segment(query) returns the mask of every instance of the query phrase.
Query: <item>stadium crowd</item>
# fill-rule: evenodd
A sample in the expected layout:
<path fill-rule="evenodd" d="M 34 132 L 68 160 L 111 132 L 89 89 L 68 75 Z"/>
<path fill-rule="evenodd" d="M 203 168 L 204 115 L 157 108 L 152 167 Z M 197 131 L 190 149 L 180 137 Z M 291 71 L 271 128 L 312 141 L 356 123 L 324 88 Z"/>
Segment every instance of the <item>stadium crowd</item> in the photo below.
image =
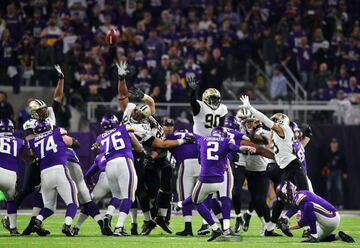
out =
<path fill-rule="evenodd" d="M 299 0 L 223 1 L 210 0 L 196 1 L 187 0 L 175 1 L 130 1 L 126 7 L 126 1 L 56 0 L 40 1 L 2 1 L 0 19 L 0 78 L 2 83 L 13 85 L 14 93 L 18 93 L 22 85 L 55 85 L 56 77 L 51 70 L 54 64 L 61 64 L 66 74 L 66 91 L 68 96 L 72 95 L 81 96 L 83 101 L 112 101 L 115 83 L 112 78 L 109 57 L 109 49 L 105 44 L 106 33 L 115 27 L 120 33 L 117 46 L 117 56 L 122 59 L 127 59 L 132 68 L 132 73 L 128 81 L 148 93 L 158 101 L 184 102 L 186 98 L 184 78 L 191 74 L 201 81 L 200 92 L 209 87 L 215 87 L 221 90 L 224 79 L 244 80 L 246 60 L 251 59 L 264 68 L 270 79 L 266 86 L 272 99 L 289 99 L 288 93 L 281 65 L 287 65 L 309 93 L 311 99 L 321 100 L 339 99 L 347 95 L 353 103 L 359 101 L 354 94 L 360 93 L 359 82 L 359 46 L 360 36 L 359 17 L 360 9 L 358 1 L 343 1 L 321 0 L 304 2 Z"/>

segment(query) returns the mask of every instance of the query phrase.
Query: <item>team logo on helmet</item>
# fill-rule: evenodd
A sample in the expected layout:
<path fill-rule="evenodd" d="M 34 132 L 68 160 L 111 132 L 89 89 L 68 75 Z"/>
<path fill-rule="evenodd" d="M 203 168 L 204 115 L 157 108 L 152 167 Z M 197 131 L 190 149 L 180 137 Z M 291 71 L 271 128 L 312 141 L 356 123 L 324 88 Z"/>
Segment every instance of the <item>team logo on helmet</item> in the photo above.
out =
<path fill-rule="evenodd" d="M 251 111 L 245 108 L 240 108 L 237 113 L 236 116 L 238 118 L 241 120 L 247 119 L 248 118 L 252 115 Z"/>
<path fill-rule="evenodd" d="M 45 120 L 40 120 L 40 119 L 36 121 L 34 131 L 35 134 L 39 134 L 47 132 L 51 130 L 51 125 L 49 121 Z"/>
<path fill-rule="evenodd" d="M 106 114 L 108 115 L 103 116 L 101 121 L 100 124 L 104 131 L 105 130 L 110 130 L 115 128 L 119 125 L 119 121 L 117 117 L 115 115 L 111 114 Z"/>
<path fill-rule="evenodd" d="M 217 89 L 213 88 L 208 88 L 207 91 L 206 89 L 202 95 L 202 101 L 206 104 L 212 109 L 215 110 L 220 106 L 221 100 L 221 95 L 219 91 Z"/>
<path fill-rule="evenodd" d="M 15 128 L 15 127 L 13 123 L 10 119 L 4 118 L 5 119 L 0 119 L 0 133 L 12 133 L 13 135 Z"/>
<path fill-rule="evenodd" d="M 292 203 L 293 201 L 294 196 L 296 192 L 297 187 L 292 183 L 289 181 L 285 181 L 276 187 L 276 194 L 279 200 L 285 203 Z"/>
<path fill-rule="evenodd" d="M 37 99 L 35 99 L 30 102 L 28 107 L 29 107 L 30 116 L 33 118 L 38 119 L 46 119 L 49 115 L 46 103 L 44 101 Z"/>
<path fill-rule="evenodd" d="M 288 116 L 282 113 L 277 113 L 273 115 L 270 119 L 276 123 L 290 125 L 290 120 Z"/>
<path fill-rule="evenodd" d="M 214 128 L 213 128 L 211 132 L 211 136 L 223 137 L 224 138 L 228 136 L 226 129 L 222 127 L 216 127 Z"/>

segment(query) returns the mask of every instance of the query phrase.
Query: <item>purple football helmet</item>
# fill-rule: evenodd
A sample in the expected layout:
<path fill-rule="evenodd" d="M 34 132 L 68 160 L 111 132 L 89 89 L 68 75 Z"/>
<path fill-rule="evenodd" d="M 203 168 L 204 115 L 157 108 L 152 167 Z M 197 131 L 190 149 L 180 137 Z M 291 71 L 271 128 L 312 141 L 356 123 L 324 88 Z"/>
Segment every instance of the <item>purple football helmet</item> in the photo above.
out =
<path fill-rule="evenodd" d="M 39 134 L 44 133 L 51 130 L 51 125 L 49 121 L 45 120 L 42 120 L 40 119 L 36 121 L 35 124 L 34 132 L 35 134 Z"/>
<path fill-rule="evenodd" d="M 226 129 L 222 127 L 216 127 L 214 128 L 213 128 L 211 132 L 211 136 L 223 137 L 224 138 L 228 136 Z"/>
<path fill-rule="evenodd" d="M 224 123 L 224 127 L 226 127 L 230 129 L 237 130 L 241 129 L 240 128 L 240 123 L 237 117 L 233 116 L 229 116 L 225 118 Z"/>
<path fill-rule="evenodd" d="M 0 133 L 14 133 L 15 128 L 13 123 L 10 119 L 4 118 L 5 119 L 0 119 Z"/>
<path fill-rule="evenodd" d="M 108 130 L 116 128 L 119 124 L 119 120 L 118 119 L 115 115 L 111 114 L 108 114 L 103 116 L 100 124 L 103 129 L 104 130 Z"/>
<path fill-rule="evenodd" d="M 292 183 L 289 181 L 285 181 L 283 182 L 277 186 L 276 191 L 277 198 L 281 201 L 285 203 L 292 203 L 293 201 L 293 197 L 296 192 L 296 186 Z"/>

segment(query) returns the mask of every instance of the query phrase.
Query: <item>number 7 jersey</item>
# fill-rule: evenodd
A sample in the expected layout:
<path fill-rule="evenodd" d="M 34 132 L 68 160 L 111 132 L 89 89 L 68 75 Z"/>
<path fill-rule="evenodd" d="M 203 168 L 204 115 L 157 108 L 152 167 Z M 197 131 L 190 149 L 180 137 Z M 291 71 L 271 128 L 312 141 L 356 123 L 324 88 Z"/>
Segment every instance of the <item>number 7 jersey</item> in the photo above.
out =
<path fill-rule="evenodd" d="M 220 104 L 220 106 L 215 110 L 211 109 L 208 105 L 201 101 L 197 100 L 198 103 L 200 107 L 200 109 L 199 113 L 195 116 L 193 116 L 194 125 L 193 127 L 193 131 L 194 133 L 203 137 L 209 136 L 211 132 L 212 128 L 217 127 L 220 125 L 220 118 L 225 116 L 228 112 L 227 108 L 224 104 Z"/>

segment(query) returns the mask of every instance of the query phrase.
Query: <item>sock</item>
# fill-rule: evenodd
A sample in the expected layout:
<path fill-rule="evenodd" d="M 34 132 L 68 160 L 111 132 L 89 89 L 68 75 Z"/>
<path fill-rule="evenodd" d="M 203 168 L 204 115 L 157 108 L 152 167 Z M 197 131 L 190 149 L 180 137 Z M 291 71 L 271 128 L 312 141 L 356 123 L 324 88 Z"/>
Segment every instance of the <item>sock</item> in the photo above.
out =
<path fill-rule="evenodd" d="M 127 214 L 123 212 L 120 212 L 119 215 L 118 221 L 116 225 L 116 228 L 121 227 L 125 226 L 124 225 L 125 219 L 126 221 Z"/>
<path fill-rule="evenodd" d="M 230 219 L 224 219 L 223 222 L 223 228 L 224 230 L 228 230 L 230 227 Z"/>
<path fill-rule="evenodd" d="M 7 214 L 9 218 L 10 226 L 11 230 L 12 229 L 16 227 L 16 223 L 17 209 L 16 205 L 14 201 L 8 201 L 6 202 L 7 206 Z"/>
<path fill-rule="evenodd" d="M 192 216 L 191 215 L 187 215 L 183 217 L 184 219 L 184 221 L 185 223 L 190 222 L 190 224 L 192 220 Z"/>
<path fill-rule="evenodd" d="M 36 216 L 39 215 L 39 214 L 42 209 L 43 208 L 33 207 L 32 212 L 32 216 Z"/>
<path fill-rule="evenodd" d="M 219 201 L 215 198 L 214 197 L 211 201 L 211 208 L 213 211 L 213 213 L 217 216 L 220 212 L 221 214 L 221 207 Z"/>
<path fill-rule="evenodd" d="M 97 215 L 92 218 L 96 221 L 94 222 L 97 222 L 98 224 L 99 220 L 102 220 L 102 218 L 100 214 Z"/>
<path fill-rule="evenodd" d="M 68 204 L 66 212 L 66 215 L 64 216 L 69 217 L 67 216 L 71 217 L 71 221 L 75 216 L 77 211 L 77 205 L 75 203 L 71 203 L 69 204 Z"/>
<path fill-rule="evenodd" d="M 222 219 L 223 219 L 222 213 L 220 213 L 216 215 L 216 218 L 220 221 Z"/>
<path fill-rule="evenodd" d="M 260 220 L 263 226 L 264 225 L 266 224 L 264 217 L 260 217 Z"/>
<path fill-rule="evenodd" d="M 129 213 L 132 203 L 130 199 L 123 199 L 121 202 L 119 209 L 120 211 L 118 221 L 116 225 L 116 227 L 123 227 L 127 216 Z"/>
<path fill-rule="evenodd" d="M 214 232 L 215 231 L 218 229 L 218 226 L 215 222 L 212 226 L 211 224 L 211 228 Z"/>
<path fill-rule="evenodd" d="M 151 214 L 150 211 L 145 212 L 143 213 L 144 215 L 144 221 L 149 221 L 153 218 L 151 218 Z"/>
<path fill-rule="evenodd" d="M 91 201 L 84 204 L 83 203 L 83 208 L 86 209 L 86 213 L 93 218 L 97 222 L 100 218 L 101 220 L 101 218 L 100 214 L 99 209 L 95 203 L 91 200 Z M 94 218 L 97 217 L 97 219 Z"/>
<path fill-rule="evenodd" d="M 42 222 L 44 219 L 44 217 L 43 216 L 39 214 L 36 218 L 38 220 Z"/>
<path fill-rule="evenodd" d="M 237 214 L 236 213 L 236 217 L 243 217 L 243 214 L 241 213 Z"/>
<path fill-rule="evenodd" d="M 16 228 L 16 222 L 17 214 L 15 213 L 13 214 L 8 214 L 10 225 L 10 229 L 12 229 Z"/>
<path fill-rule="evenodd" d="M 272 222 L 267 222 L 266 224 L 265 222 L 265 227 L 267 231 L 271 231 L 275 229 L 276 224 Z"/>
<path fill-rule="evenodd" d="M 67 225 L 71 225 L 72 223 L 73 218 L 69 216 L 66 216 L 65 219 L 65 224 Z"/>
<path fill-rule="evenodd" d="M 253 215 L 251 214 L 253 213 L 248 210 L 245 212 L 250 215 Z"/>
<path fill-rule="evenodd" d="M 202 219 L 203 226 L 204 225 L 208 225 L 207 221 L 204 219 Z"/>
<path fill-rule="evenodd" d="M 39 192 L 35 192 L 34 195 L 33 201 L 34 199 L 33 205 L 34 209 L 36 206 L 36 208 L 40 208 L 40 209 L 44 208 L 43 200 L 42 198 L 42 194 Z M 36 216 L 38 214 L 37 212 Z"/>
<path fill-rule="evenodd" d="M 42 221 L 44 220 L 53 214 L 54 213 L 51 209 L 47 208 L 45 208 L 41 209 L 41 210 L 37 216 L 37 220 L 38 218 L 41 222 Z"/>
<path fill-rule="evenodd" d="M 189 197 L 185 199 L 185 200 L 181 202 L 181 206 L 183 207 L 188 206 L 192 206 L 192 198 L 190 195 Z"/>
<path fill-rule="evenodd" d="M 192 214 L 192 205 L 188 205 L 182 208 L 182 213 L 184 217 L 187 216 L 191 216 Z"/>
<path fill-rule="evenodd" d="M 130 209 L 131 223 L 137 224 L 137 208 L 132 208 Z"/>
<path fill-rule="evenodd" d="M 205 205 L 206 204 L 201 203 L 197 205 L 196 206 L 199 213 L 206 221 L 210 226 L 214 225 L 215 222 L 209 210 Z"/>
<path fill-rule="evenodd" d="M 120 199 L 116 198 L 117 197 L 112 197 L 109 203 L 109 207 L 111 205 L 115 207 L 115 209 L 119 208 L 121 200 L 120 202 Z"/>
<path fill-rule="evenodd" d="M 221 211 L 223 219 L 230 219 L 231 205 L 231 199 L 228 197 L 221 197 L 220 202 L 221 200 L 221 204 L 222 206 Z"/>
<path fill-rule="evenodd" d="M 85 221 L 88 217 L 89 216 L 85 214 L 81 212 L 80 212 L 77 222 L 75 226 L 75 227 L 80 229 L 81 226 Z"/>
<path fill-rule="evenodd" d="M 162 217 L 166 217 L 168 209 L 160 208 L 159 211 L 159 215 Z"/>
<path fill-rule="evenodd" d="M 109 205 L 107 209 L 106 215 L 108 215 L 113 216 L 115 211 L 115 207 L 113 205 Z"/>

